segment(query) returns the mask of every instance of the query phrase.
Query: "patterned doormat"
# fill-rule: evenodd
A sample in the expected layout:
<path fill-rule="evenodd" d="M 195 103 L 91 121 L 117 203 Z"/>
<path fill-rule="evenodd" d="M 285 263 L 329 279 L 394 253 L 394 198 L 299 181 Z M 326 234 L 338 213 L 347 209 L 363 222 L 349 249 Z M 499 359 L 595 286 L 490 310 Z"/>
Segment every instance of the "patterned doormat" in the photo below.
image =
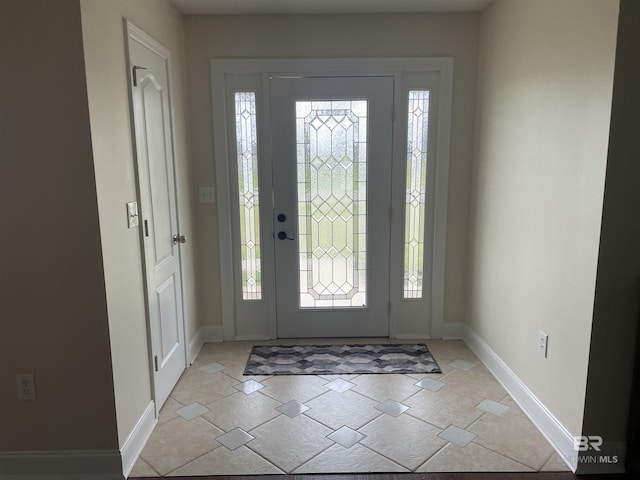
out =
<path fill-rule="evenodd" d="M 321 345 L 253 346 L 243 375 L 310 375 L 333 374 L 377 374 L 422 373 L 442 373 L 425 344 L 361 344 L 357 345 Z"/>

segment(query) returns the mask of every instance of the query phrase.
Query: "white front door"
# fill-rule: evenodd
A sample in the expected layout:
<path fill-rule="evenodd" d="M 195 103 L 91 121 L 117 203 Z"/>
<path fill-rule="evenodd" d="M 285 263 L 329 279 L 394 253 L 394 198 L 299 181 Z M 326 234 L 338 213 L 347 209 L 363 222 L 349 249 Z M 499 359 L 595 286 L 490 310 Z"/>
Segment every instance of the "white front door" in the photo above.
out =
<path fill-rule="evenodd" d="M 389 285 L 393 102 L 394 82 L 393 77 L 368 77 L 282 78 L 274 77 L 270 79 L 272 149 L 273 217 L 274 221 L 277 337 L 320 337 L 389 336 Z"/>
<path fill-rule="evenodd" d="M 223 324 L 225 340 L 247 340 L 294 337 L 385 336 L 409 338 L 443 337 L 444 271 L 448 185 L 449 125 L 451 108 L 453 61 L 449 58 L 363 58 L 357 59 L 291 59 L 215 60 L 211 62 L 214 137 Z"/>
<path fill-rule="evenodd" d="M 168 51 L 129 24 L 129 51 L 132 82 L 132 93 L 140 198 L 141 226 L 142 230 L 152 362 L 156 409 L 161 408 L 186 366 L 180 257 L 180 245 L 186 240 L 179 235 L 178 229 L 174 167 L 173 143 L 169 86 Z"/>

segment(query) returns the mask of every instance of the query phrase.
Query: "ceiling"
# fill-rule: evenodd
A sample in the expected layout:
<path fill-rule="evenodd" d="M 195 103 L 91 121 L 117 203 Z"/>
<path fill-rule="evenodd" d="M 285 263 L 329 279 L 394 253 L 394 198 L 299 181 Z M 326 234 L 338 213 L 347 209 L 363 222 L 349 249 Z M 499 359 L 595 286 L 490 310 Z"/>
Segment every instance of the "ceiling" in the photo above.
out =
<path fill-rule="evenodd" d="M 171 0 L 181 13 L 188 15 L 226 14 L 325 14 L 348 13 L 391 13 L 414 12 L 449 12 L 480 11 L 493 0 Z"/>

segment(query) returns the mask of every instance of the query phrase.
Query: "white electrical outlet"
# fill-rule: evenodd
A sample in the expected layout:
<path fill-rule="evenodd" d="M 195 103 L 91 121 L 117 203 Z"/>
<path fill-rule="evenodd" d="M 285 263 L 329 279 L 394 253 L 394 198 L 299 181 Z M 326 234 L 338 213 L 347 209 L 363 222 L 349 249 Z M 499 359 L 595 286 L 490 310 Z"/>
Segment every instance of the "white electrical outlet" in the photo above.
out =
<path fill-rule="evenodd" d="M 34 378 L 34 374 L 16 374 L 16 379 L 18 391 L 18 400 L 36 400 L 36 394 Z"/>
<path fill-rule="evenodd" d="M 538 349 L 542 356 L 546 358 L 547 356 L 548 335 L 541 331 L 539 333 L 538 345 Z"/>

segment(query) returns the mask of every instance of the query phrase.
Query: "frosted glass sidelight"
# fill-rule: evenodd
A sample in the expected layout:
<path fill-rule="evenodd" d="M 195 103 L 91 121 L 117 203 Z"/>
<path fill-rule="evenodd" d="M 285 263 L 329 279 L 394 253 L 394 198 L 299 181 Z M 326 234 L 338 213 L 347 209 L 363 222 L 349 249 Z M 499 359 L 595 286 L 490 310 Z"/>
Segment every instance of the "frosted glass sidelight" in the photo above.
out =
<path fill-rule="evenodd" d="M 237 158 L 240 243 L 242 286 L 242 300 L 260 300 L 262 296 L 260 237 L 258 171 L 257 137 L 256 118 L 256 98 L 254 92 L 235 92 L 235 101 L 236 153 Z"/>
<path fill-rule="evenodd" d="M 298 241 L 300 264 L 300 308 L 361 308 L 367 305 L 367 129 L 368 100 L 355 100 L 296 101 L 297 180 L 298 184 Z"/>
<path fill-rule="evenodd" d="M 404 259 L 404 277 L 403 294 L 404 298 L 422 298 L 423 292 L 424 245 L 426 197 L 427 162 L 429 106 L 429 90 L 424 90 L 409 90 L 408 108 L 407 163 L 405 213 Z"/>

